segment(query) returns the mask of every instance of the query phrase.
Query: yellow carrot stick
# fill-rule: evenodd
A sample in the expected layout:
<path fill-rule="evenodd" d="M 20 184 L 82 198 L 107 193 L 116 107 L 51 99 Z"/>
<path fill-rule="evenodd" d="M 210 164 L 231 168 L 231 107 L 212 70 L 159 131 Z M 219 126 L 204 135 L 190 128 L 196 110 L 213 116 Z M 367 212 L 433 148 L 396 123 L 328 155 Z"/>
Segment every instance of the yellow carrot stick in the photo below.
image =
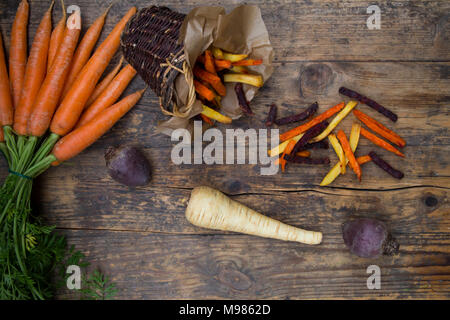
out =
<path fill-rule="evenodd" d="M 323 179 L 321 183 L 320 182 L 320 186 L 325 186 L 330 184 L 331 183 L 340 175 L 341 171 L 341 164 L 339 161 L 327 174 Z M 350 147 L 353 153 L 356 151 L 359 140 L 359 130 L 353 129 L 353 127 L 352 128 L 349 140 Z M 346 157 L 346 166 L 349 161 Z M 359 125 L 355 122 L 353 126 Z"/>
<path fill-rule="evenodd" d="M 300 139 L 304 134 L 305 133 L 302 133 L 292 138 L 281 143 L 281 144 L 274 148 L 268 151 L 270 157 L 278 156 L 279 154 L 283 153 L 285 149 L 289 143 L 289 141 L 293 140 L 297 143 Z"/>
<path fill-rule="evenodd" d="M 213 119 L 219 122 L 223 123 L 228 124 L 232 122 L 232 119 L 216 111 L 215 110 L 204 105 L 202 105 L 203 109 L 204 110 L 200 113 L 211 119 Z"/>
<path fill-rule="evenodd" d="M 311 142 L 317 142 L 322 140 L 328 136 L 332 131 L 351 111 L 357 104 L 359 102 L 355 101 L 351 101 L 346 104 L 346 105 L 336 116 L 322 133 L 311 140 Z"/>
<path fill-rule="evenodd" d="M 335 134 L 329 134 L 328 138 L 340 161 L 341 167 L 341 174 L 345 174 L 346 170 L 346 158 L 344 154 L 344 152 L 341 145 L 338 140 Z"/>

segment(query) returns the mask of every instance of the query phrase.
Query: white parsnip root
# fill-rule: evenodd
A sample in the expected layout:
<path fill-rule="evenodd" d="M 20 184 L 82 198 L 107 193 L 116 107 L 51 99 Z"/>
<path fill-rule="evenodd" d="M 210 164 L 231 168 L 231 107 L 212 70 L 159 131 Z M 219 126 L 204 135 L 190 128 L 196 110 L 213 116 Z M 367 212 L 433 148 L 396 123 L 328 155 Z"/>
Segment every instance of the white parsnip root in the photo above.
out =
<path fill-rule="evenodd" d="M 212 229 L 239 232 L 252 235 L 289 241 L 294 241 L 306 244 L 320 244 L 322 239 L 322 232 L 309 231 L 294 227 L 263 215 L 229 198 L 219 191 L 209 187 L 202 186 L 193 189 L 189 203 L 186 212 L 186 217 L 189 222 L 197 226 Z"/>

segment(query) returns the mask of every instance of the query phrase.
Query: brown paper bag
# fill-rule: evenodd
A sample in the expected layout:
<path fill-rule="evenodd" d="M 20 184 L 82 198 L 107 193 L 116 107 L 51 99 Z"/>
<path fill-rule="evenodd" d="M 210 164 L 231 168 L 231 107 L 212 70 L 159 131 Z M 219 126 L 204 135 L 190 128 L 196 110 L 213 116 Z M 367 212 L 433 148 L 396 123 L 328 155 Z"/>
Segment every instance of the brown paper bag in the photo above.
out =
<path fill-rule="evenodd" d="M 262 65 L 249 67 L 251 70 L 262 75 L 264 82 L 268 80 L 273 71 L 272 61 L 274 56 L 268 33 L 262 18 L 260 10 L 257 6 L 247 5 L 241 5 L 226 15 L 225 9 L 221 7 L 198 7 L 192 10 L 186 17 L 180 31 L 180 41 L 184 42 L 186 60 L 192 70 L 198 56 L 208 49 L 211 45 L 232 53 L 248 54 L 251 59 L 263 59 Z M 197 100 L 187 118 L 172 117 L 168 120 L 159 123 L 156 131 L 169 135 L 174 129 L 181 128 L 192 129 L 192 118 L 202 111 L 201 101 Z M 227 93 L 222 99 L 222 108 L 220 112 L 234 119 L 240 118 L 242 114 L 234 89 L 234 83 L 226 83 Z M 181 112 L 186 110 L 185 106 L 188 98 L 188 85 L 183 74 L 180 74 L 175 81 L 175 98 Z M 244 84 L 243 88 L 248 101 L 252 101 L 259 88 Z"/>

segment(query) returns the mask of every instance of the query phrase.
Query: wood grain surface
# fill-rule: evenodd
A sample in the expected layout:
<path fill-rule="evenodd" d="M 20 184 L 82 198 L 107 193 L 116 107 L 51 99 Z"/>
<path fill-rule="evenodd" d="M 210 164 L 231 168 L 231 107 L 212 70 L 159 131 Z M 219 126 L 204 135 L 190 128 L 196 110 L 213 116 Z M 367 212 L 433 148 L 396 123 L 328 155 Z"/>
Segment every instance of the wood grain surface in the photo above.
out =
<path fill-rule="evenodd" d="M 396 112 L 400 119 L 394 124 L 365 105 L 359 108 L 401 135 L 407 142 L 404 159 L 383 151 L 361 137 L 358 156 L 374 150 L 395 167 L 405 172 L 405 178 L 399 181 L 391 177 L 371 163 L 364 165 L 362 183 L 358 182 L 352 172 L 340 177 L 330 187 L 318 187 L 329 166 L 290 165 L 284 174 L 261 176 L 259 165 L 175 165 L 170 161 L 171 143 L 169 137 L 154 133 L 157 122 L 166 118 L 159 110 L 157 97 L 149 90 L 136 107 L 100 140 L 76 158 L 46 172 L 35 184 L 33 197 L 35 210 L 67 237 L 69 242 L 85 253 L 92 265 L 108 273 L 117 284 L 119 299 L 404 299 L 448 299 L 450 295 L 450 159 L 450 1 L 312 1 L 247 1 L 260 7 L 275 51 L 275 73 L 251 103 L 256 116 L 233 121 L 233 128 L 263 128 L 270 103 L 278 103 L 280 115 L 295 114 L 317 100 L 320 112 L 342 100 L 337 88 L 344 86 L 357 90 Z M 323 245 L 312 246 L 197 228 L 187 223 L 184 214 L 191 189 L 199 185 L 208 185 L 227 193 L 234 199 L 286 223 L 324 233 Z M 376 217 L 386 222 L 401 245 L 399 255 L 372 260 L 359 258 L 350 254 L 342 241 L 341 224 L 352 217 Z M 133 189 L 117 184 L 107 174 L 102 154 L 109 145 L 132 144 L 141 147 L 152 162 L 153 178 L 150 186 Z M 84 31 L 110 2 L 102 0 L 70 0 L 65 5 L 77 4 L 81 9 Z M 143 8 L 158 1 L 126 0 L 114 4 L 106 21 L 102 40 L 131 5 Z M 8 0 L 0 2 L 0 26 L 6 48 L 9 48 L 10 28 L 19 0 Z M 163 5 L 185 13 L 199 5 L 219 5 L 231 10 L 241 1 L 167 0 Z M 30 40 L 50 1 L 35 0 L 30 3 Z M 367 267 L 373 263 L 381 267 L 381 290 L 367 290 Z M 381 30 L 368 30 L 366 8 L 375 3 L 381 8 Z M 337 160 L 334 150 L 313 150 L 316 156 L 329 155 L 333 164 Z M 355 118 L 350 114 L 339 127 L 348 133 Z M 144 86 L 143 81 L 137 77 L 126 91 L 131 92 Z M 73 298 L 73 292 L 61 291 L 57 298 Z M 7 175 L 6 163 L 1 159 L 0 176 Z M 58 3 L 54 11 L 54 22 L 61 16 Z"/>

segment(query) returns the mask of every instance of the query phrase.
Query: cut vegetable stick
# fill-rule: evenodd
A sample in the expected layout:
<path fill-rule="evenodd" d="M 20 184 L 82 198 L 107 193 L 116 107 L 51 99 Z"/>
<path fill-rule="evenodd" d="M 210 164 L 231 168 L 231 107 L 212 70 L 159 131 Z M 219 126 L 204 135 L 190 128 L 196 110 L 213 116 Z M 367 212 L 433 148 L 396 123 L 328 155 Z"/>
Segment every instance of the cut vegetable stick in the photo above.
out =
<path fill-rule="evenodd" d="M 0 130 L 3 134 L 3 130 L 2 126 L 8 125 L 8 126 L 13 124 L 14 111 L 13 102 L 10 89 L 10 83 L 9 81 L 4 52 L 2 35 L 0 31 Z"/>
<path fill-rule="evenodd" d="M 355 122 L 353 122 L 350 135 L 351 138 L 354 137 L 352 138 L 354 139 L 350 139 L 350 145 L 352 148 L 353 151 L 353 147 L 352 142 L 355 146 L 355 150 L 356 148 L 356 147 L 359 143 L 360 136 L 361 126 L 359 123 Z"/>
<path fill-rule="evenodd" d="M 318 232 L 308 231 L 290 226 L 273 219 L 265 216 L 229 198 L 222 193 L 214 189 L 208 187 L 202 186 L 193 189 L 186 211 L 186 219 L 195 226 L 218 230 L 239 232 L 252 235 L 289 241 L 294 241 L 307 244 L 320 244 L 322 240 L 322 233 Z"/>
<path fill-rule="evenodd" d="M 144 89 L 131 94 L 124 98 L 117 103 L 102 112 L 89 122 L 82 126 L 76 129 L 60 139 L 54 146 L 52 153 L 56 158 L 58 162 L 63 162 L 77 155 L 101 137 L 105 133 L 122 117 L 138 102 L 145 90 Z"/>
<path fill-rule="evenodd" d="M 277 114 L 277 105 L 273 103 L 274 104 L 271 104 L 269 112 L 267 118 L 265 122 L 265 125 L 268 127 L 273 126 L 271 125 L 275 122 Z"/>
<path fill-rule="evenodd" d="M 214 59 L 210 50 L 206 50 L 204 54 L 205 54 L 205 60 L 204 64 L 206 71 L 207 71 L 212 74 L 216 74 Z"/>
<path fill-rule="evenodd" d="M 289 157 L 288 161 L 294 163 L 301 164 L 320 165 L 326 165 L 330 163 L 330 159 L 327 157 L 317 158 L 301 157 L 299 156 Z"/>
<path fill-rule="evenodd" d="M 248 84 L 257 87 L 262 87 L 263 85 L 263 79 L 261 75 L 245 74 L 229 73 L 224 75 L 224 82 L 238 82 Z"/>
<path fill-rule="evenodd" d="M 362 165 L 366 163 L 371 161 L 371 159 L 370 155 L 364 155 L 366 156 L 362 156 L 357 158 L 356 159 L 359 165 Z"/>
<path fill-rule="evenodd" d="M 201 113 L 200 115 L 203 121 L 207 123 L 212 126 L 213 124 L 214 126 L 214 123 L 210 118 L 205 115 Z"/>
<path fill-rule="evenodd" d="M 10 40 L 9 68 L 9 72 L 11 91 L 15 108 L 18 106 L 22 90 L 27 59 L 27 31 L 29 11 L 29 5 L 26 0 L 22 0 L 20 3 L 12 26 Z"/>
<path fill-rule="evenodd" d="M 339 130 L 337 134 L 337 138 L 338 138 L 344 151 L 346 157 L 349 161 L 350 166 L 356 174 L 360 182 L 361 180 L 361 169 L 358 163 L 357 162 L 348 140 L 343 131 L 344 130 Z"/>
<path fill-rule="evenodd" d="M 404 157 L 404 154 L 402 153 L 394 147 L 384 140 L 373 134 L 367 130 L 363 128 L 361 128 L 361 135 L 363 136 L 372 142 L 376 145 L 381 147 L 401 157 Z"/>
<path fill-rule="evenodd" d="M 212 53 L 215 59 L 224 59 L 224 55 L 222 50 L 219 48 L 213 47 L 212 49 Z"/>
<path fill-rule="evenodd" d="M 317 116 L 310 121 L 297 127 L 290 130 L 280 135 L 280 140 L 283 142 L 292 138 L 306 131 L 310 128 L 319 123 L 329 118 L 344 108 L 345 105 L 343 101 L 335 106 L 329 109 L 323 113 Z"/>
<path fill-rule="evenodd" d="M 83 113 L 75 127 L 79 127 L 85 124 L 91 120 L 104 110 L 114 104 L 127 87 L 136 74 L 136 70 L 130 65 L 126 65 L 114 78 L 104 91 L 100 95 Z"/>
<path fill-rule="evenodd" d="M 89 98 L 86 103 L 86 108 L 90 106 L 104 91 L 109 85 L 119 71 L 122 65 L 124 59 L 123 56 L 122 56 L 117 64 L 114 69 L 109 72 L 96 86 L 93 92 Z"/>
<path fill-rule="evenodd" d="M 69 73 L 63 92 L 63 98 L 66 95 L 82 69 L 85 65 L 89 58 L 93 49 L 97 42 L 99 38 L 105 22 L 106 17 L 111 7 L 111 4 L 92 24 L 86 32 L 83 37 L 75 52 Z"/>
<path fill-rule="evenodd" d="M 243 85 L 241 83 L 237 83 L 235 86 L 235 91 L 238 101 L 240 107 L 243 112 L 247 115 L 254 115 L 254 114 L 250 107 L 249 102 L 248 102 L 243 89 Z"/>
<path fill-rule="evenodd" d="M 53 1 L 41 21 L 34 37 L 29 57 L 27 62 L 21 95 L 19 103 L 16 107 L 14 118 L 14 131 L 20 135 L 26 135 L 29 116 L 31 115 L 32 108 L 34 104 L 36 96 L 45 77 L 49 44 L 51 33 L 51 14 L 54 2 Z"/>
<path fill-rule="evenodd" d="M 83 68 L 71 87 L 54 115 L 51 125 L 51 131 L 56 134 L 62 136 L 68 133 L 77 123 L 87 101 L 92 93 L 99 79 L 113 56 L 119 47 L 121 33 L 129 19 L 136 13 L 136 7 L 132 7 L 116 25 L 109 35 L 98 48 Z"/>
<path fill-rule="evenodd" d="M 227 60 L 219 59 L 214 59 L 214 63 L 217 71 L 218 70 L 219 71 L 224 69 L 228 69 L 232 67 L 231 61 Z"/>
<path fill-rule="evenodd" d="M 328 137 L 329 140 L 338 157 L 341 164 L 341 174 L 345 174 L 346 170 L 346 159 L 342 147 L 337 138 L 335 134 L 329 134 Z"/>
<path fill-rule="evenodd" d="M 203 54 L 197 57 L 197 61 L 195 61 L 204 65 L 205 63 L 205 55 Z"/>
<path fill-rule="evenodd" d="M 228 124 L 232 122 L 232 119 L 216 111 L 215 110 L 204 105 L 202 105 L 203 109 L 204 110 L 200 113 L 211 119 L 213 119 L 221 123 L 223 123 Z"/>
<path fill-rule="evenodd" d="M 278 125 L 283 125 L 291 123 L 305 120 L 312 116 L 318 109 L 318 103 L 316 102 L 312 104 L 311 104 L 306 110 L 298 114 L 292 115 L 282 118 L 276 120 L 275 123 Z"/>
<path fill-rule="evenodd" d="M 372 150 L 369 154 L 370 157 L 375 164 L 387 172 L 392 176 L 398 179 L 402 179 L 405 175 L 400 171 L 395 169 L 389 165 L 386 161 L 381 158 L 373 151 Z"/>
<path fill-rule="evenodd" d="M 196 80 L 194 80 L 195 91 L 202 97 L 209 101 L 213 101 L 213 100 L 215 96 L 214 92 L 198 81 Z"/>
<path fill-rule="evenodd" d="M 311 154 L 310 151 L 306 150 L 302 150 L 304 151 L 300 151 L 295 154 L 295 156 L 304 157 L 310 157 Z"/>
<path fill-rule="evenodd" d="M 222 59 L 228 60 L 232 62 L 236 62 L 244 59 L 248 57 L 248 55 L 246 54 L 235 54 L 231 53 L 223 52 L 223 57 Z"/>
<path fill-rule="evenodd" d="M 339 161 L 327 174 L 323 179 L 319 186 L 323 186 L 331 184 L 340 174 L 341 172 L 341 164 Z M 350 146 L 353 153 L 357 152 L 356 151 L 359 140 L 359 137 L 356 135 L 357 131 L 352 129 L 350 136 Z M 349 161 L 346 157 L 346 165 Z"/>
<path fill-rule="evenodd" d="M 404 147 L 406 144 L 405 140 L 400 137 L 400 136 L 383 125 L 374 119 L 360 111 L 358 109 L 353 110 L 354 115 L 370 129 L 377 133 L 388 140 L 400 147 Z"/>
<path fill-rule="evenodd" d="M 322 140 L 326 138 L 331 132 L 350 112 L 357 104 L 357 101 L 351 101 L 346 104 L 345 108 L 336 115 L 325 130 L 319 135 L 312 140 L 312 142 L 317 142 Z"/>
<path fill-rule="evenodd" d="M 285 160 L 285 154 L 290 155 L 294 148 L 296 143 L 294 140 L 290 140 L 288 144 L 285 149 L 280 158 L 275 161 L 275 165 L 277 165 L 281 164 L 282 170 L 283 173 L 285 170 L 285 166 L 287 162 L 286 158 Z"/>
<path fill-rule="evenodd" d="M 202 80 L 210 84 L 214 89 L 220 96 L 225 96 L 226 94 L 226 89 L 221 80 L 217 75 L 207 71 L 197 66 L 195 66 L 193 71 L 194 75 L 195 76 L 201 80 Z"/>
<path fill-rule="evenodd" d="M 231 71 L 235 73 L 249 74 L 249 70 L 244 66 L 233 66 L 230 68 L 230 72 Z"/>
<path fill-rule="evenodd" d="M 236 62 L 232 62 L 232 65 L 235 66 L 254 66 L 259 65 L 263 63 L 263 60 L 261 59 L 247 59 L 245 60 L 238 61 Z"/>
<path fill-rule="evenodd" d="M 317 124 L 306 131 L 302 137 L 296 144 L 294 148 L 293 153 L 303 150 L 305 145 L 313 138 L 319 134 L 328 126 L 328 122 L 326 120 L 322 122 Z"/>
<path fill-rule="evenodd" d="M 39 137 L 46 133 L 58 103 L 70 66 L 71 60 L 77 44 L 81 29 L 81 19 L 79 11 L 77 9 L 67 20 L 67 24 L 62 41 L 59 46 L 57 53 L 54 58 L 53 64 L 42 85 L 36 98 L 31 115 L 28 121 L 28 126 L 27 133 L 31 135 Z"/>
<path fill-rule="evenodd" d="M 305 134 L 303 133 L 293 137 L 292 139 L 284 141 L 279 145 L 268 151 L 269 156 L 272 157 L 276 156 L 284 152 L 284 151 L 290 140 L 294 140 L 296 142 L 301 139 L 301 137 Z"/>
<path fill-rule="evenodd" d="M 63 14 L 57 25 L 52 32 L 49 45 L 48 57 L 47 68 L 47 72 L 50 72 L 51 67 L 54 59 L 59 47 L 63 40 L 66 24 L 66 13 L 65 9 L 64 2 L 65 1 L 61 0 L 62 12 Z"/>

